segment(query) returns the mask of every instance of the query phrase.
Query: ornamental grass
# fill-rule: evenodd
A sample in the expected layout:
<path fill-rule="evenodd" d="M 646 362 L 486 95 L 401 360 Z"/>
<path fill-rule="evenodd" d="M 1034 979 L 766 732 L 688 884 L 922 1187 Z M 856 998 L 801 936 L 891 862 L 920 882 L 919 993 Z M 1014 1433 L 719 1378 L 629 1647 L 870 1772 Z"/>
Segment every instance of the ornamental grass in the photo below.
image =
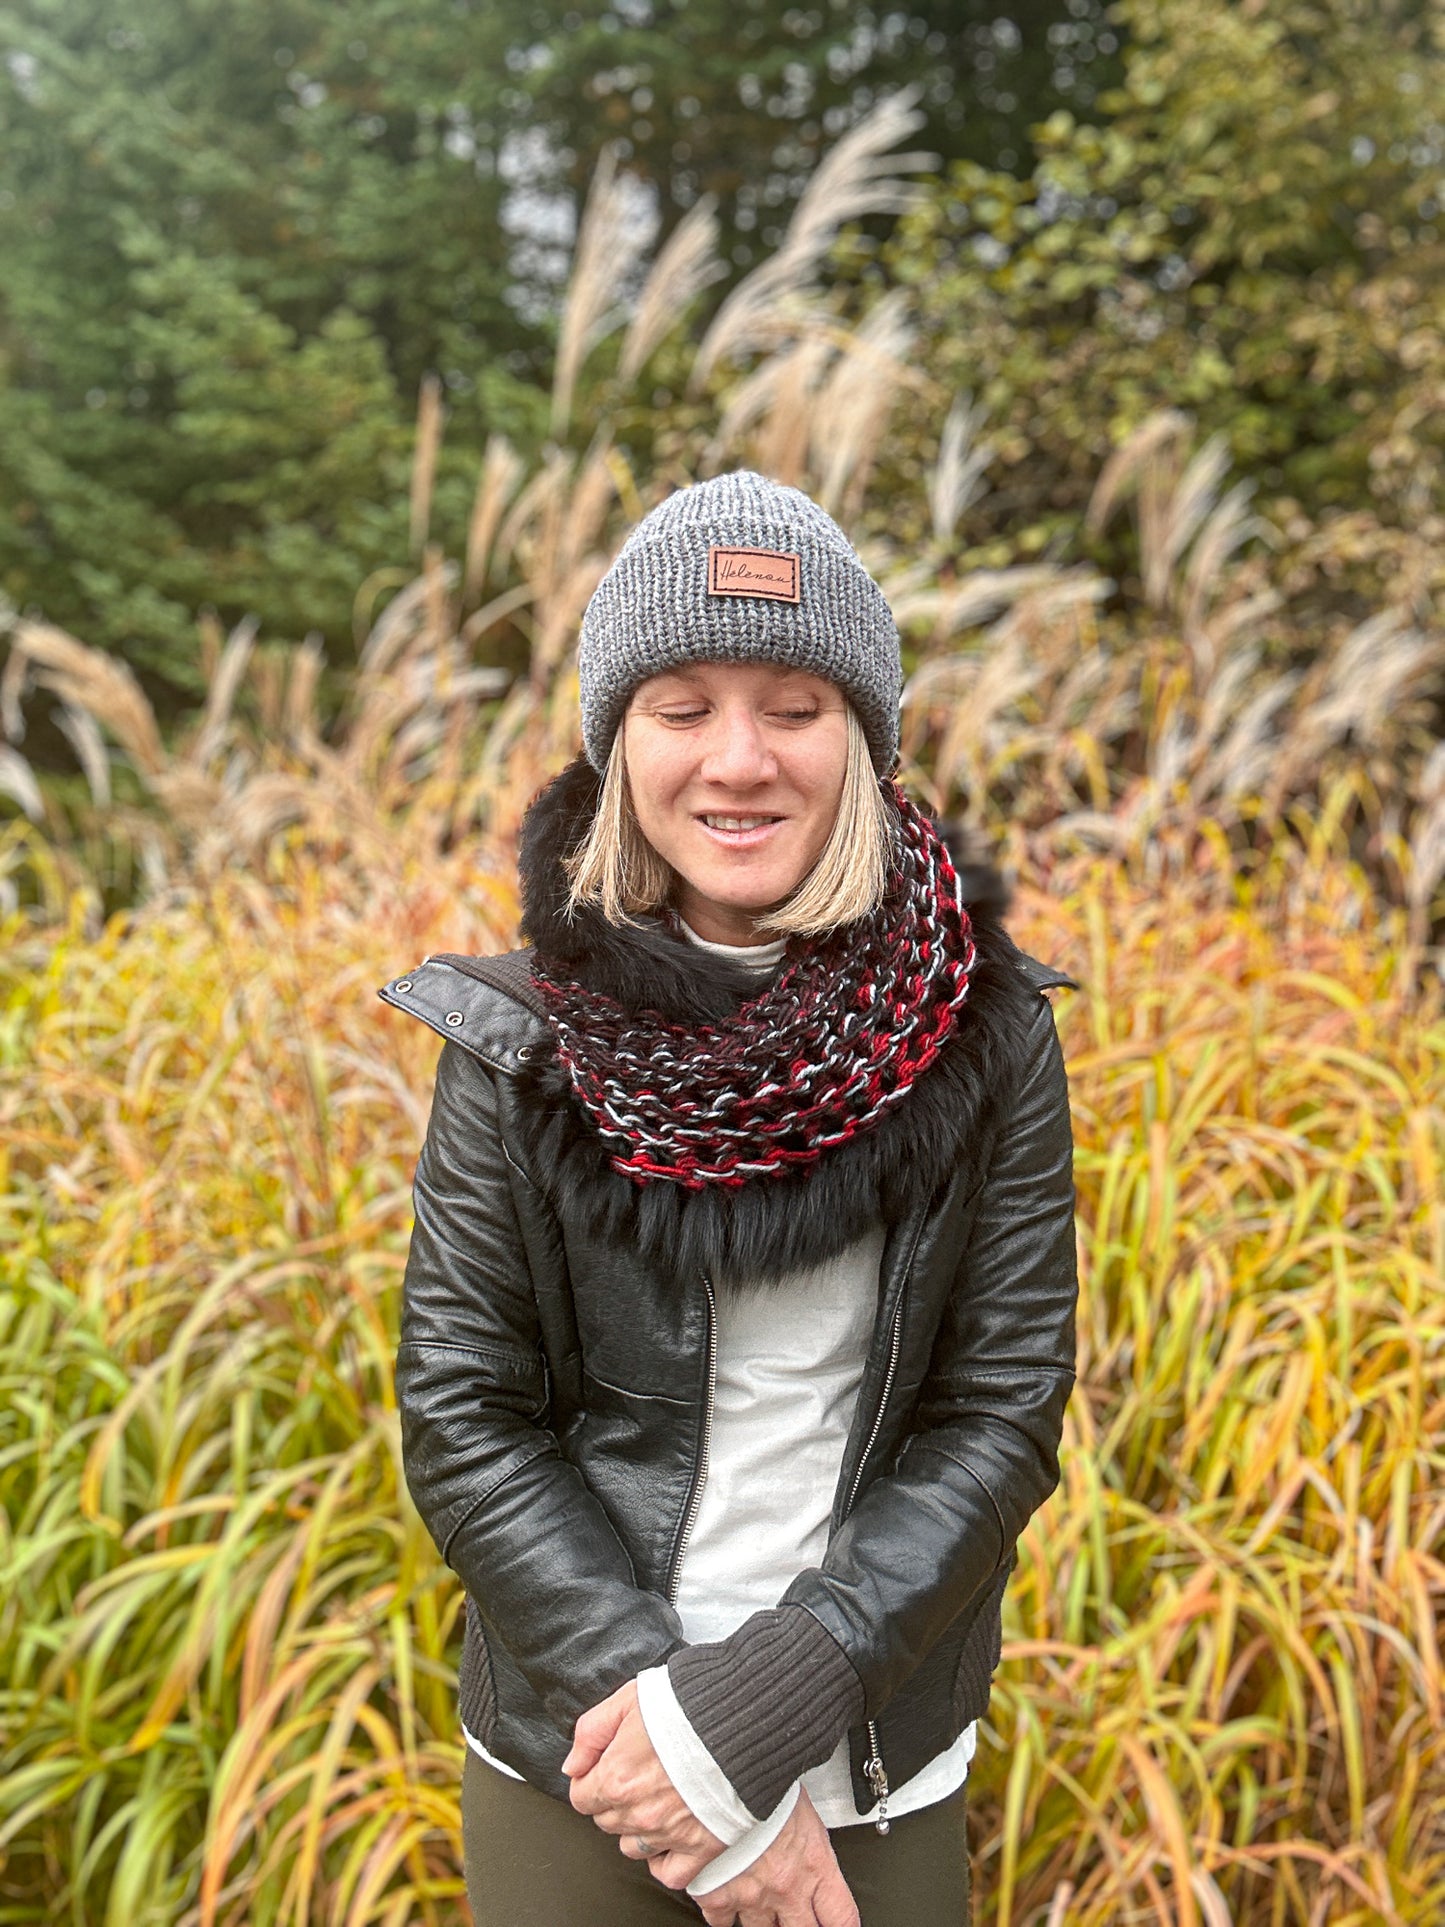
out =
<path fill-rule="evenodd" d="M 0 833 L 0 1927 L 439 1927 L 463 1920 L 454 1685 L 462 1599 L 406 1498 L 391 1377 L 413 1173 L 439 1044 L 373 992 L 430 951 L 497 951 L 515 937 L 515 828 L 526 799 L 574 750 L 576 621 L 629 525 L 678 483 L 744 464 L 806 488 L 845 523 L 888 596 L 904 636 L 903 779 L 933 809 L 966 815 L 1020 878 L 1013 934 L 1082 985 L 1056 997 L 1075 1115 L 1081 1287 L 1078 1362 L 1056 1493 L 1028 1527 L 1006 1603 L 1004 1655 L 969 1788 L 979 1927 L 1348 1927 L 1445 1919 L 1445 1779 L 1439 1627 L 1445 1584 L 1445 1032 L 1439 963 L 1445 851 L 1444 645 L 1420 568 L 1402 566 L 1389 608 L 1318 592 L 1350 566 L 1351 525 L 1270 531 L 1226 483 L 1224 450 L 1171 409 L 1140 423 L 1099 473 L 1086 535 L 1132 507 L 1138 572 L 1106 580 L 1086 558 L 959 573 L 953 556 L 988 463 L 977 407 L 939 388 L 891 295 L 856 322 L 810 287 L 840 222 L 907 199 L 879 153 L 914 124 L 890 112 L 846 137 L 776 253 L 738 283 L 698 344 L 674 345 L 692 413 L 657 417 L 648 369 L 673 317 L 716 275 L 710 214 L 683 222 L 645 276 L 613 380 L 588 383 L 583 365 L 618 276 L 616 180 L 604 172 L 586 208 L 551 395 L 554 434 L 589 433 L 533 467 L 499 434 L 488 445 L 460 561 L 428 538 L 443 408 L 434 378 L 422 388 L 412 483 L 411 564 L 357 590 L 357 668 L 328 712 L 319 638 L 292 646 L 202 619 L 205 709 L 167 734 L 128 669 L 37 617 L 14 621 L 0 688 L 0 786 L 28 816 Z M 53 699 L 85 782 L 44 786 L 18 749 L 17 717 L 32 698 Z M 890 437 L 890 404 L 917 393 L 943 426 L 930 458 Z M 894 456 L 928 500 L 868 504 L 869 476 Z"/>
<path fill-rule="evenodd" d="M 461 1596 L 406 1499 L 391 1378 L 413 1163 L 425 1125 L 437 1040 L 377 1002 L 373 986 L 430 950 L 503 947 L 516 917 L 505 862 L 462 849 L 395 875 L 365 907 L 300 838 L 274 842 L 258 871 L 231 871 L 90 928 L 12 920 L 3 934 L 3 1289 L 0 1293 L 0 1721 L 0 1920 L 195 1927 L 336 1927 L 464 1919 L 453 1686 Z M 1080 1270 L 1079 1367 L 1056 1494 L 1028 1528 L 1006 1606 L 1004 1658 L 970 1785 L 979 1919 L 999 1923 L 1429 1923 L 1445 1913 L 1440 1610 L 1445 1540 L 1445 1217 L 1445 1024 L 1438 993 L 1409 980 L 1405 910 L 1379 907 L 1363 875 L 1325 832 L 1276 840 L 1246 871 L 1222 834 L 1154 838 L 1148 866 L 1080 850 L 1024 877 L 1012 924 L 1023 945 L 1074 970 L 1083 988 L 1056 997 L 1076 1116 Z"/>

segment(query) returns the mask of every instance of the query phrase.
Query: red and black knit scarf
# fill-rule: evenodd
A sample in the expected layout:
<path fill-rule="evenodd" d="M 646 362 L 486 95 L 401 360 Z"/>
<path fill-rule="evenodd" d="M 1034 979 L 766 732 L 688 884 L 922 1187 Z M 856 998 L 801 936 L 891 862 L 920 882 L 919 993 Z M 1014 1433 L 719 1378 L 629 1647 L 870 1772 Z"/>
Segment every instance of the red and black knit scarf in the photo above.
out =
<path fill-rule="evenodd" d="M 711 1185 L 734 1186 L 814 1163 L 828 1151 L 875 1127 L 926 1072 L 959 1019 L 977 954 L 947 848 L 926 815 L 889 783 L 899 829 L 889 886 L 875 915 L 815 939 L 790 939 L 774 981 L 725 1020 L 692 1026 L 669 1023 L 653 1012 L 635 1012 L 574 980 L 555 977 L 534 957 L 533 974 L 574 1092 L 608 1147 L 612 1167 L 640 1184 L 669 1181 L 695 1191 Z"/>

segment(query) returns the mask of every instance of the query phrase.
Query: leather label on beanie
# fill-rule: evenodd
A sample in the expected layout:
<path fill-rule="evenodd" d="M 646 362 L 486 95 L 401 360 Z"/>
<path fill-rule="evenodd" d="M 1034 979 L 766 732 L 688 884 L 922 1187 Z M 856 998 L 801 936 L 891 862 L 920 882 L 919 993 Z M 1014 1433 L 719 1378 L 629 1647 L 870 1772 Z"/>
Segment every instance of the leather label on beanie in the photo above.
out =
<path fill-rule="evenodd" d="M 709 545 L 708 554 L 708 593 L 712 595 L 754 596 L 796 603 L 800 601 L 800 554 L 762 549 Z"/>

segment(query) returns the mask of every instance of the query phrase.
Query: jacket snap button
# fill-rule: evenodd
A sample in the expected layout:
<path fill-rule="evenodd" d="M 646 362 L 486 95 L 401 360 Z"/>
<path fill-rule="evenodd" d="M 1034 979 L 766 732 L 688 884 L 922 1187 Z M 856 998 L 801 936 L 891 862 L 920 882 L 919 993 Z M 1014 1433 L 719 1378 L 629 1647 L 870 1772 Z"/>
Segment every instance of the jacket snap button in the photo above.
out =
<path fill-rule="evenodd" d="M 411 979 L 404 978 L 396 983 L 394 987 L 397 993 L 404 993 L 409 991 L 414 987 Z"/>
<path fill-rule="evenodd" d="M 463 1012 L 454 1010 L 447 1013 L 444 1022 L 451 1027 L 459 1026 L 464 1022 Z"/>
<path fill-rule="evenodd" d="M 531 1061 L 534 1054 L 533 1046 L 528 1045 L 517 1046 L 515 1054 L 519 1061 Z"/>

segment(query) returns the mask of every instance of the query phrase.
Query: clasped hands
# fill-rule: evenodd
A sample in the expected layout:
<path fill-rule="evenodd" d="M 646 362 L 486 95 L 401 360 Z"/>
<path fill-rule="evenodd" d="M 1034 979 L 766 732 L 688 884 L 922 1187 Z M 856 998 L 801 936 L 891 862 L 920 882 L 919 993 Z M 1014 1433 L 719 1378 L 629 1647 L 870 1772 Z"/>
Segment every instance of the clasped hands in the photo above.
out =
<path fill-rule="evenodd" d="M 570 1802 L 577 1811 L 591 1816 L 601 1830 L 619 1837 L 621 1853 L 634 1860 L 645 1859 L 654 1878 L 670 1889 L 682 1891 L 724 1848 L 724 1842 L 702 1825 L 677 1792 L 650 1742 L 639 1708 L 636 1682 L 628 1683 L 577 1719 L 572 1747 L 561 1769 L 571 1779 Z M 859 1927 L 859 1914 L 838 1865 L 825 1827 L 803 1788 L 792 1814 L 770 1846 L 742 1874 L 695 1901 L 709 1927 L 848 1927 Z"/>

